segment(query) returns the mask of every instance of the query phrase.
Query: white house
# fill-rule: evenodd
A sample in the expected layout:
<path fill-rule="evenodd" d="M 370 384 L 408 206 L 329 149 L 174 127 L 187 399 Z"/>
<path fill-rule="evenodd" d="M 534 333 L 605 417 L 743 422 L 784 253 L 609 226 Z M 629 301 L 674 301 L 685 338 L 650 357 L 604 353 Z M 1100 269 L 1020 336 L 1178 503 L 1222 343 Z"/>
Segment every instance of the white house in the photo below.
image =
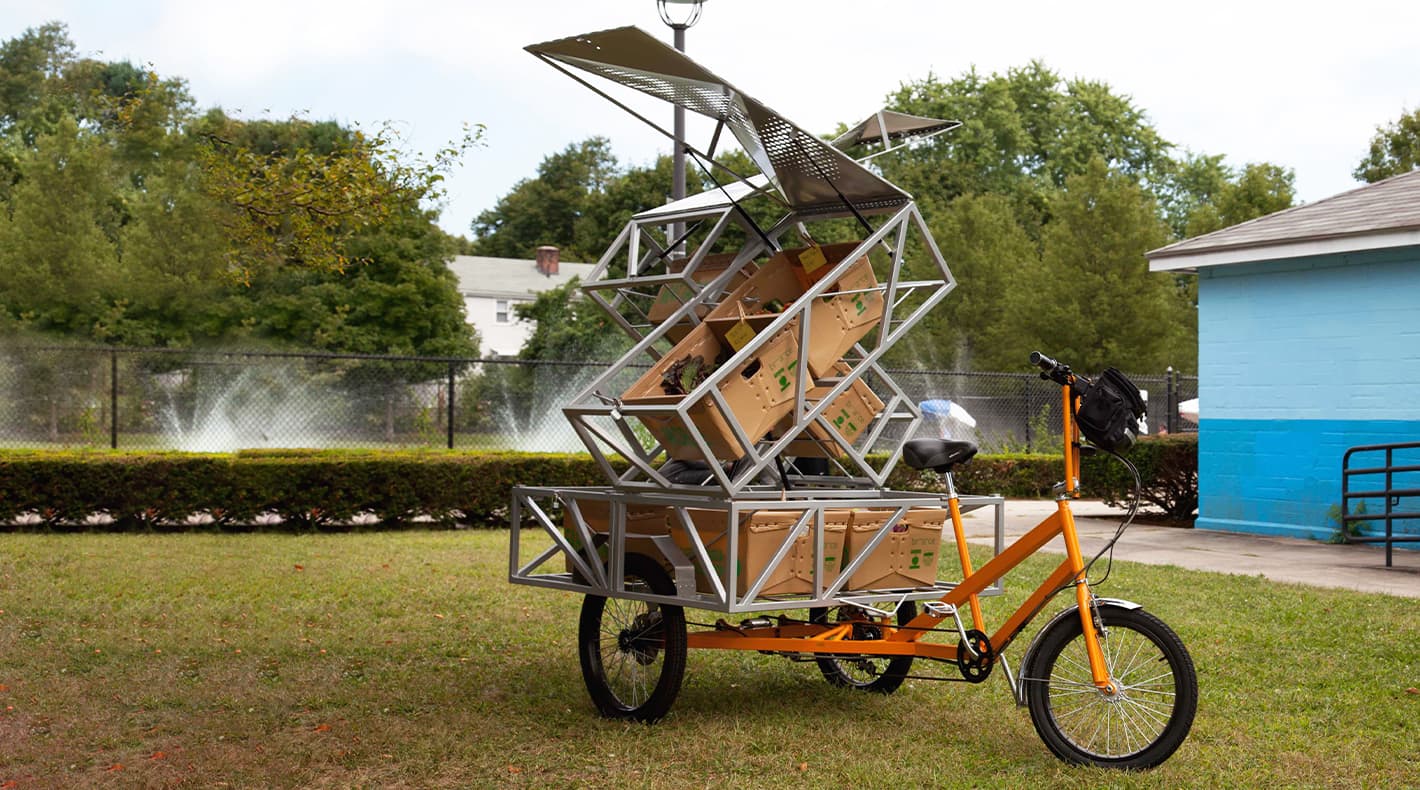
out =
<path fill-rule="evenodd" d="M 516 304 L 533 302 L 539 293 L 564 285 L 574 277 L 587 278 L 595 264 L 561 262 L 558 247 L 545 246 L 537 248 L 535 260 L 456 255 L 448 266 L 458 279 L 460 292 L 465 302 L 467 320 L 478 330 L 481 343 L 481 354 L 486 357 L 516 355 L 534 330 L 534 322 L 520 320 L 513 309 Z"/>

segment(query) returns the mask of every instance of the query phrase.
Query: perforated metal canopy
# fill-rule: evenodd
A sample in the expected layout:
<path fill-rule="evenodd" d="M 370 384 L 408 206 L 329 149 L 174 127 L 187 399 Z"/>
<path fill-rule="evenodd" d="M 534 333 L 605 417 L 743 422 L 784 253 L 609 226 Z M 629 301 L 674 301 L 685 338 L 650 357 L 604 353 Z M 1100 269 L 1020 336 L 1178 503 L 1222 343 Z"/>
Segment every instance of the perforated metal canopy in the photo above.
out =
<path fill-rule="evenodd" d="M 961 125 L 961 121 L 928 118 L 885 109 L 869 117 L 831 142 L 833 145 L 843 150 L 860 143 L 884 142 L 884 136 L 888 141 L 923 136 L 929 136 L 953 129 Z"/>
<path fill-rule="evenodd" d="M 636 27 L 623 27 L 527 46 L 527 51 L 555 65 L 570 66 L 642 92 L 724 124 L 793 210 L 803 213 L 842 210 L 847 202 L 859 211 L 906 204 L 910 196 L 827 143 L 810 134 L 665 43 Z M 709 155 L 697 149 L 697 153 L 708 159 Z"/>

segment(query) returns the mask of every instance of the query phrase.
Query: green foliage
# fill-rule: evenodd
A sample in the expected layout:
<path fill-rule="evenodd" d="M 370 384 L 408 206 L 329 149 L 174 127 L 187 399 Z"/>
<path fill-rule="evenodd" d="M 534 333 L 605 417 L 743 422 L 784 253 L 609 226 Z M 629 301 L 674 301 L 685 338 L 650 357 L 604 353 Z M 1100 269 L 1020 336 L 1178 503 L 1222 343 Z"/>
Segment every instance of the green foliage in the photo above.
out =
<path fill-rule="evenodd" d="M 534 301 L 515 304 L 514 308 L 519 319 L 535 322 L 535 329 L 520 351 L 519 358 L 527 360 L 566 360 L 613 359 L 630 346 L 604 311 L 591 301 L 581 298 L 578 279 L 574 279 L 564 285 L 539 293 Z"/>
<path fill-rule="evenodd" d="M 261 514 L 274 513 L 286 520 L 280 530 L 349 529 L 347 522 L 358 514 L 374 514 L 374 523 L 384 528 L 413 526 L 416 516 L 428 516 L 438 524 L 505 524 L 513 485 L 583 486 L 606 482 L 590 456 L 557 454 L 316 451 L 246 451 L 236 454 L 25 452 L 0 454 L 0 523 L 27 512 L 38 513 L 47 529 L 81 529 L 90 513 L 108 514 L 115 521 L 103 529 L 176 531 L 209 528 L 187 523 L 189 514 L 209 514 L 214 528 L 249 528 Z"/>
<path fill-rule="evenodd" d="M 995 494 L 1015 498 L 1035 498 L 1049 496 L 1055 483 L 1061 479 L 1062 469 L 1060 457 L 1040 454 L 1002 454 L 998 455 L 978 455 L 953 473 L 959 492 L 978 494 Z M 940 476 L 935 473 L 910 469 L 904 464 L 896 466 L 889 480 L 889 486 L 896 490 L 945 492 L 945 486 Z"/>
<path fill-rule="evenodd" d="M 1085 173 L 1070 177 L 1050 202 L 1052 221 L 1043 228 L 1040 265 L 1028 274 L 1031 286 L 1014 295 L 1012 322 L 1018 329 L 1009 358 L 1023 360 L 1032 348 L 1042 350 L 1083 371 L 1098 371 L 1110 365 L 1138 370 L 1159 370 L 1169 366 L 1191 369 L 1196 361 L 1196 311 L 1170 275 L 1149 272 L 1144 253 L 1165 243 L 1168 229 L 1157 215 L 1152 197 L 1126 176 L 1109 170 L 1104 161 L 1096 158 Z"/>
<path fill-rule="evenodd" d="M 1395 121 L 1379 127 L 1370 142 L 1368 153 L 1358 164 L 1352 174 L 1357 180 L 1372 183 L 1413 170 L 1420 166 L 1420 109 L 1403 114 Z"/>
<path fill-rule="evenodd" d="M 1336 531 L 1327 542 L 1337 544 L 1344 543 L 1348 537 L 1354 537 L 1362 535 L 1364 531 L 1371 527 L 1371 522 L 1367 520 L 1348 522 L 1344 521 L 1342 505 L 1338 503 L 1330 506 L 1327 515 L 1336 527 Z M 1366 502 L 1359 499 L 1349 515 L 1367 515 L 1369 511 Z"/>
<path fill-rule="evenodd" d="M 1188 215 L 1184 231 L 1186 237 L 1197 236 L 1234 225 L 1291 207 L 1295 199 L 1294 176 L 1292 170 L 1266 163 L 1249 164 L 1239 173 L 1225 172 L 1233 180 L 1224 180 L 1209 196 L 1212 200 L 1198 204 Z"/>
<path fill-rule="evenodd" d="M 576 454 L 479 453 L 363 451 L 251 450 L 232 455 L 167 453 L 51 452 L 12 451 L 0 454 L 0 524 L 24 513 L 37 513 L 47 529 L 83 529 L 90 514 L 106 514 L 114 520 L 110 530 L 165 530 L 248 528 L 262 514 L 275 513 L 285 520 L 281 530 L 350 529 L 348 522 L 359 514 L 373 514 L 371 523 L 387 527 L 410 527 L 418 516 L 428 516 L 440 525 L 469 524 L 506 525 L 506 511 L 514 485 L 565 486 L 605 486 L 605 479 L 589 456 Z M 1189 518 L 1197 507 L 1196 438 L 1181 435 L 1143 439 L 1129 455 L 1144 476 L 1144 500 L 1176 518 Z M 1022 498 L 1048 497 L 1061 476 L 1060 456 L 1033 454 L 979 455 L 955 473 L 959 491 Z M 1101 497 L 1111 504 L 1128 504 L 1134 480 L 1114 459 L 1099 455 L 1087 459 L 1082 473 L 1085 495 Z M 895 490 L 943 491 L 941 477 L 898 465 L 887 484 Z M 208 514 L 213 520 L 209 526 L 187 521 L 191 514 Z"/>
<path fill-rule="evenodd" d="M 1125 456 L 1138 468 L 1142 483 L 1141 502 L 1156 507 L 1168 518 L 1191 521 L 1198 508 L 1198 485 L 1197 436 L 1191 433 L 1142 437 Z M 1081 474 L 1083 490 L 1087 496 L 1098 496 L 1110 505 L 1128 505 L 1133 496 L 1134 479 L 1125 466 L 1112 457 L 1101 452 L 1084 458 Z"/>
<path fill-rule="evenodd" d="M 332 350 L 459 355 L 476 353 L 476 342 L 462 319 L 462 302 L 444 263 L 455 247 L 422 206 L 438 198 L 443 174 L 482 134 L 476 127 L 429 159 L 407 154 L 387 127 L 372 134 L 299 118 L 241 122 L 215 109 L 199 115 L 183 83 L 122 62 L 109 63 L 77 57 L 62 24 L 49 24 L 0 44 L 0 281 L 0 328 L 123 345 L 181 345 L 218 341 L 277 343 Z"/>
<path fill-rule="evenodd" d="M 492 208 L 481 213 L 471 224 L 475 254 L 513 258 L 531 258 L 538 246 L 549 244 L 560 247 L 563 260 L 597 261 L 635 213 L 668 202 L 673 169 L 672 158 L 662 155 L 649 165 L 623 167 L 610 152 L 610 141 L 601 137 L 592 137 L 544 158 L 535 177 L 521 181 Z M 687 194 L 692 195 L 714 187 L 709 175 L 722 184 L 735 178 L 717 167 L 708 175 L 692 161 L 687 164 Z M 743 207 L 760 227 L 767 227 L 782 214 L 781 207 L 769 200 L 751 200 Z M 757 170 L 743 153 L 737 150 L 717 156 L 716 161 L 736 174 L 753 175 Z M 693 250 L 705 236 L 708 226 L 691 226 L 688 246 Z M 725 234 L 725 243 L 738 245 L 745 236 L 736 226 Z"/>
<path fill-rule="evenodd" d="M 592 137 L 545 158 L 539 166 L 537 176 L 520 182 L 492 208 L 481 213 L 471 225 L 478 254 L 497 257 L 531 258 L 536 247 L 546 244 L 558 245 L 565 260 L 596 260 L 609 242 L 588 211 L 592 204 L 605 196 L 610 183 L 618 177 L 617 162 L 611 151 L 610 141 L 603 137 Z"/>
<path fill-rule="evenodd" d="M 57 119 L 53 129 L 35 137 L 38 148 L 16 164 L 17 183 L 11 188 L 8 210 L 0 214 L 0 279 L 6 282 L 0 300 L 10 315 L 38 329 L 84 333 L 97 310 L 103 306 L 105 293 L 118 282 L 118 252 L 114 229 L 119 222 L 107 186 L 111 152 L 103 141 L 68 116 Z"/>
<path fill-rule="evenodd" d="M 1043 214 L 1052 188 L 1063 186 L 1067 178 L 1084 172 L 1093 158 L 1103 158 L 1111 168 L 1134 177 L 1145 177 L 1166 170 L 1168 145 L 1148 123 L 1142 110 L 1101 82 L 1079 79 L 1066 80 L 1037 60 L 1024 67 L 986 76 L 972 69 L 946 82 L 935 76 L 904 84 L 887 99 L 890 108 L 913 114 L 962 120 L 964 126 L 900 155 L 879 159 L 886 177 L 918 196 L 930 196 L 944 202 L 965 194 L 992 193 L 1009 197 L 1022 217 Z"/>
<path fill-rule="evenodd" d="M 1197 439 L 1195 435 L 1179 434 L 1141 438 L 1126 456 L 1139 469 L 1141 482 L 1141 503 L 1154 506 L 1168 518 L 1191 522 L 1198 505 L 1197 468 Z M 1061 481 L 1063 470 L 1060 456 L 1036 454 L 977 455 L 954 473 L 958 490 L 965 493 L 1001 495 L 1014 498 L 1038 498 L 1052 495 L 1054 485 Z M 1100 498 L 1108 505 L 1125 506 L 1133 500 L 1134 476 L 1113 457 L 1098 452 L 1083 459 L 1080 482 L 1083 496 Z M 945 492 L 941 478 L 935 472 L 922 472 L 899 465 L 890 477 L 889 486 L 898 490 Z"/>
<path fill-rule="evenodd" d="M 891 364 L 946 369 L 1013 370 L 1021 365 L 1019 336 L 1008 306 L 1031 285 L 1026 275 L 1039 259 L 1038 246 L 1023 229 L 1009 198 L 998 193 L 960 196 L 932 212 L 928 226 L 959 285 L 946 300 L 929 313 L 904 343 L 888 351 Z M 931 277 L 930 271 L 910 272 L 913 277 Z M 919 255 L 914 260 L 926 261 Z"/>

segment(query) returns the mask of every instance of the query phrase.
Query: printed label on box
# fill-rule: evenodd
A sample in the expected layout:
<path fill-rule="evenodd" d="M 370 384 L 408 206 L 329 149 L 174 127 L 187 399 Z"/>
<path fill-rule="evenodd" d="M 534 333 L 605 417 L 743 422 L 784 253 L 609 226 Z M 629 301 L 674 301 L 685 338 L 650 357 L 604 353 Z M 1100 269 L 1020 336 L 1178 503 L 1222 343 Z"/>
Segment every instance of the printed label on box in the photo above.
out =
<path fill-rule="evenodd" d="M 827 263 L 827 259 L 821 248 L 816 244 L 808 247 L 798 253 L 798 258 L 799 262 L 806 273 L 810 273 L 821 267 Z"/>
<path fill-rule="evenodd" d="M 746 321 L 742 320 L 725 333 L 726 339 L 734 350 L 738 351 L 753 339 L 756 333 Z"/>

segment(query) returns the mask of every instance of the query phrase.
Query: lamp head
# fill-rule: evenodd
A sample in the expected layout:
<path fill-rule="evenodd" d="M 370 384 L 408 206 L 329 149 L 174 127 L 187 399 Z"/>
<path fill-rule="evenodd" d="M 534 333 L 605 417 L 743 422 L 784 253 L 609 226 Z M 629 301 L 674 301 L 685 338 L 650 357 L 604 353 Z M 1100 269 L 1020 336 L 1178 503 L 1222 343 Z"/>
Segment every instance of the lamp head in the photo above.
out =
<path fill-rule="evenodd" d="M 684 30 L 695 25 L 700 16 L 703 4 L 707 0 L 657 0 L 658 11 L 663 22 L 671 28 Z"/>

